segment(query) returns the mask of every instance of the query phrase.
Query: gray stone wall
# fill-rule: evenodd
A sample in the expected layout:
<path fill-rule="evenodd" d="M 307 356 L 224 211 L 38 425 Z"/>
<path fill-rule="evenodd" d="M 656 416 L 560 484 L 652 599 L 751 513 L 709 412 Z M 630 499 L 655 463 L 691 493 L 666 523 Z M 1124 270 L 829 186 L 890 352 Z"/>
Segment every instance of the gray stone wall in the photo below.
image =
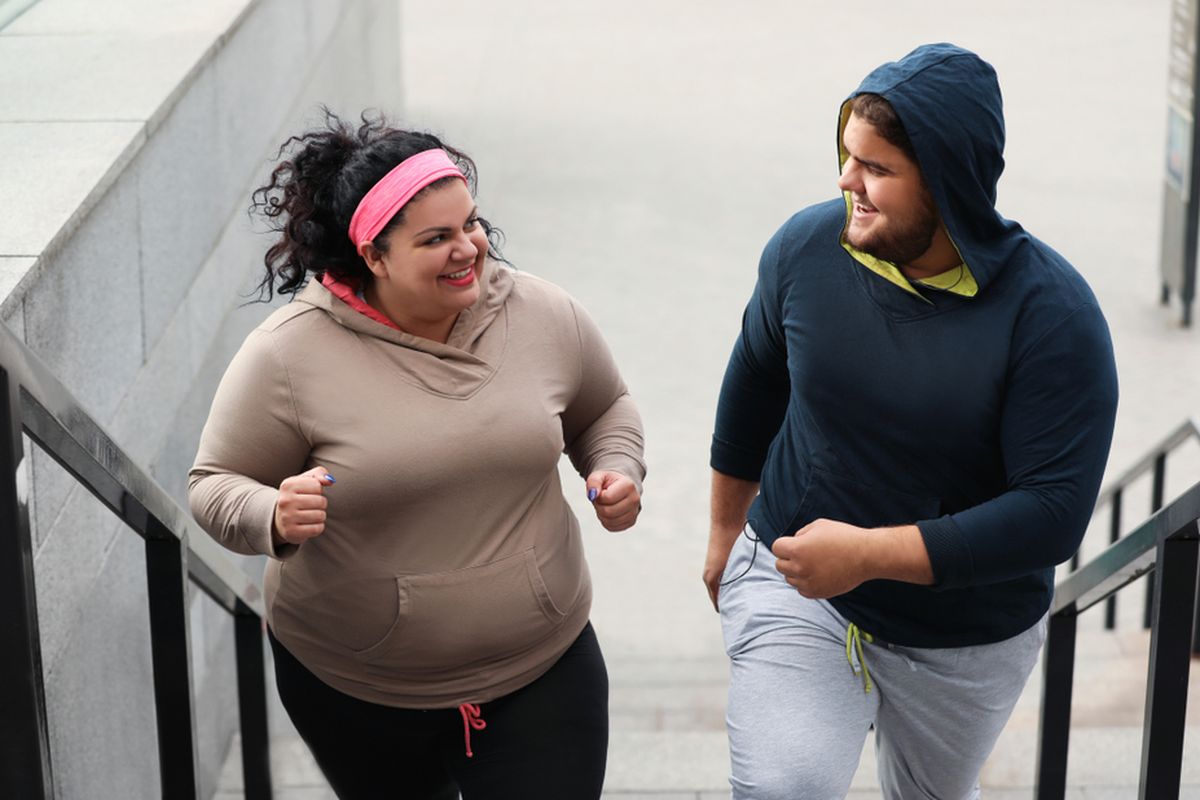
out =
<path fill-rule="evenodd" d="M 12 70 L 28 66 L 28 92 L 0 112 L 0 148 L 13 157 L 0 166 L 0 182 L 17 222 L 0 235 L 0 318 L 45 361 L 122 448 L 184 505 L 186 476 L 216 383 L 245 333 L 270 310 L 261 304 L 242 305 L 259 276 L 266 239 L 246 220 L 250 191 L 263 182 L 279 142 L 316 118 L 319 101 L 351 116 L 367 105 L 395 111 L 400 107 L 399 9 L 396 0 L 217 0 L 211 3 L 44 0 L 0 34 L 0 83 L 15 83 Z M 142 543 L 28 439 L 38 607 L 57 797 L 65 798 L 150 798 L 160 796 Z M 216 605 L 195 591 L 190 605 L 193 664 L 204 796 L 210 795 L 236 725 L 232 624 Z M 52 65 L 67 33 L 76 39 L 58 76 L 74 71 L 93 87 L 49 101 L 35 65 Z M 260 560 L 241 559 L 247 572 L 260 574 Z M 17 201 L 16 187 L 31 186 L 29 194 Z"/>

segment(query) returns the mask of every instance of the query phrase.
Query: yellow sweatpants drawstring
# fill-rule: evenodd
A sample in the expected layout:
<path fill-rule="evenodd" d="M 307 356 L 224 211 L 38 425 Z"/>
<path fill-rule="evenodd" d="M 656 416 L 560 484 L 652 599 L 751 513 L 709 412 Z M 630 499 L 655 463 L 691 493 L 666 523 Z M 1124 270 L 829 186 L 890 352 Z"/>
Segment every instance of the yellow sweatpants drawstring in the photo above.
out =
<path fill-rule="evenodd" d="M 860 630 L 856 624 L 850 622 L 846 636 L 846 657 L 853 674 L 857 675 L 862 673 L 865 693 L 871 693 L 872 684 L 861 640 L 865 639 L 868 644 L 873 643 L 873 635 Z M 857 657 L 858 666 L 855 665 L 855 657 Z"/>

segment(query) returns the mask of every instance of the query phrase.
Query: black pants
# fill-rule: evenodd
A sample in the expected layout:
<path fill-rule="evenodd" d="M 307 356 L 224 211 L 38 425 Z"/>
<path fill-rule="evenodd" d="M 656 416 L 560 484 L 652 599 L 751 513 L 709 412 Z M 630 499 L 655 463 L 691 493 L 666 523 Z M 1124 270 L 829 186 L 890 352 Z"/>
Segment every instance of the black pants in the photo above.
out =
<path fill-rule="evenodd" d="M 340 800 L 455 800 L 461 790 L 463 800 L 595 800 L 600 797 L 606 764 L 608 731 L 608 679 L 603 657 L 590 622 L 574 643 L 549 671 L 528 686 L 482 705 L 483 729 L 469 731 L 473 757 L 467 758 L 463 716 L 458 708 L 423 711 L 382 706 L 347 696 L 318 680 L 270 634 L 278 687 L 283 706 Z"/>

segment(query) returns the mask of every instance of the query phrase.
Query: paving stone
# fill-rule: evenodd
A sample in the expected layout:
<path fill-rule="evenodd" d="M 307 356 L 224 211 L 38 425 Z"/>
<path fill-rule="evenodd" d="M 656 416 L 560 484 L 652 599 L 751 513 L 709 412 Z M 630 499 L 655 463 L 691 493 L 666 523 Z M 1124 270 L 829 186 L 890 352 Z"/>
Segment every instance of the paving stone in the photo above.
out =
<path fill-rule="evenodd" d="M 206 421 L 216 388 L 230 360 L 249 332 L 275 307 L 254 303 L 236 308 L 223 317 L 222 323 L 212 328 L 214 338 L 208 341 L 206 350 L 198 368 L 194 371 L 191 383 L 174 410 L 174 415 L 151 463 L 152 474 L 183 508 L 187 509 L 186 488 L 186 475 L 194 460 L 201 432 Z M 189 336 L 202 335 L 194 325 L 189 332 Z M 254 573 L 256 577 L 261 576 L 261 566 Z"/>
<path fill-rule="evenodd" d="M 304 41 L 307 14 L 296 12 L 295 4 L 286 0 L 261 0 L 233 32 L 215 65 L 219 114 L 218 141 L 222 183 L 237 185 L 250 175 L 262 184 L 269 171 L 269 158 L 292 131 L 281 132 L 293 99 L 297 75 L 307 73 L 309 53 L 296 46 L 296 41 Z"/>
<path fill-rule="evenodd" d="M 274 736 L 271 742 L 271 771 L 276 792 L 283 791 L 329 789 L 322 774 L 299 736 L 293 735 Z M 220 791 L 239 791 L 243 788 L 240 748 L 240 739 L 234 736 L 221 777 Z"/>
<path fill-rule="evenodd" d="M 36 263 L 36 258 L 25 256 L 0 256 L 0 314 L 4 315 L 6 323 L 22 314 L 18 296 L 14 302 L 6 302 L 10 295 L 17 287 Z M 20 326 L 20 335 L 23 336 L 23 317 Z M 16 331 L 16 326 L 10 324 L 10 328 Z"/>
<path fill-rule="evenodd" d="M 251 291 L 263 274 L 262 262 L 264 246 L 263 236 L 255 234 L 244 214 L 236 213 L 228 222 L 214 248 L 196 274 L 183 299 L 181 312 L 187 315 L 191 348 L 188 359 L 192 372 L 198 374 L 205 368 L 205 360 L 212 357 L 214 345 L 218 346 L 223 357 L 222 371 L 234 351 L 225 352 L 233 337 L 223 329 L 229 326 L 226 321 L 233 314 L 232 325 L 242 318 L 262 319 L 270 309 L 260 304 L 245 305 L 254 295 Z"/>
<path fill-rule="evenodd" d="M 723 732 L 672 731 L 664 733 L 627 732 L 610 740 L 609 756 L 605 787 L 607 791 L 678 791 L 684 789 L 694 791 L 727 789 L 729 759 L 726 738 Z"/>
<path fill-rule="evenodd" d="M 0 122 L 34 122 L 150 120 L 201 60 L 213 42 L 210 33 L 161 33 L 138 37 L 126 35 L 5 36 L 0 51 L 0 92 L 6 100 L 0 108 Z M 113 52 L 121 52 L 121 58 L 113 58 Z"/>
<path fill-rule="evenodd" d="M 38 257 L 56 237 L 62 237 L 81 222 L 144 141 L 143 123 L 115 121 L 81 123 L 57 122 L 0 123 L 0 151 L 6 154 L 0 161 L 0 186 L 20 188 L 0 193 L 0 214 L 6 221 L 0 229 L 0 256 Z M 136 241 L 135 235 L 125 241 Z"/>
<path fill-rule="evenodd" d="M 321 55 L 313 69 L 314 79 L 297 99 L 296 108 L 303 120 L 301 128 L 318 124 L 322 121 L 316 111 L 319 104 L 327 105 L 345 119 L 355 120 L 365 108 L 381 109 L 395 117 L 401 111 L 400 50 L 393 45 L 400 35 L 398 4 L 384 0 L 370 0 L 345 7 L 345 13 L 335 20 L 327 19 L 329 11 L 320 12 L 314 24 L 314 51 Z M 360 58 L 364 42 L 369 43 L 367 59 Z M 322 5 L 319 0 L 309 0 L 316 6 Z M 348 73 L 347 66 L 353 66 L 353 73 Z"/>
<path fill-rule="evenodd" d="M 307 17 L 306 22 L 307 44 L 310 52 L 321 52 L 338 30 L 347 14 L 372 13 L 379 4 L 372 1 L 355 3 L 348 8 L 339 4 L 324 2 L 320 0 L 305 0 Z M 398 3 L 387 4 L 398 10 Z"/>
<path fill-rule="evenodd" d="M 106 427 L 130 459 L 143 470 L 149 470 L 152 459 L 170 433 L 170 427 L 177 415 L 177 409 L 186 402 L 194 380 L 188 357 L 191 351 L 190 330 L 186 316 L 180 313 L 160 336 L 144 362 L 128 385 L 117 409 Z"/>
<path fill-rule="evenodd" d="M 136 241 L 136 198 L 130 183 L 116 185 L 81 226 L 69 243 L 48 260 L 36 294 L 25 297 L 23 313 L 26 343 L 68 389 L 87 412 L 103 426 L 113 413 L 125 388 L 133 379 L 142 365 L 141 326 L 135 252 L 131 260 L 117 242 Z M 37 497 L 35 523 L 40 541 L 45 541 L 77 484 L 40 449 L 33 451 L 33 487 Z"/>
<path fill-rule="evenodd" d="M 25 342 L 25 330 L 24 307 L 23 303 L 19 298 L 10 303 L 0 304 L 0 319 L 10 332 L 19 340 Z"/>
<path fill-rule="evenodd" d="M 278 788 L 273 791 L 273 800 L 338 800 L 331 789 L 318 787 L 294 788 Z M 222 791 L 214 796 L 214 800 L 242 800 L 245 795 L 241 792 L 228 792 Z"/>
<path fill-rule="evenodd" d="M 74 485 L 53 525 L 37 534 L 38 547 L 34 563 L 43 662 L 52 672 L 62 658 L 70 658 L 67 647 L 88 613 L 88 598 L 97 591 L 95 584 L 109 567 L 108 554 L 118 540 L 133 536 L 113 514 L 81 486 Z M 44 498 L 39 497 L 37 503 L 44 504 Z"/>
<path fill-rule="evenodd" d="M 252 4 L 252 0 L 207 0 L 203 3 L 196 3 L 191 0 L 126 0 L 120 4 L 102 5 L 90 0 L 56 0 L 35 4 L 0 33 L 6 36 L 108 34 L 122 33 L 150 36 L 162 33 L 206 32 L 220 35 Z"/>
<path fill-rule="evenodd" d="M 218 789 L 224 769 L 229 744 L 239 724 L 236 666 L 232 617 L 191 584 L 190 600 L 192 672 L 197 726 L 197 756 L 202 797 L 210 795 Z"/>
<path fill-rule="evenodd" d="M 112 187 L 61 250 L 46 259 L 38 279 L 38 291 L 25 297 L 26 342 L 99 423 L 106 424 L 142 364 L 144 358 L 139 273 L 137 197 L 133 180 L 120 180 Z"/>
<path fill-rule="evenodd" d="M 73 605 L 80 613 L 60 658 L 46 664 L 46 698 L 56 790 L 62 797 L 97 798 L 138 798 L 159 796 L 158 760 L 144 560 L 140 538 L 125 533 L 115 540 L 86 600 Z"/>
<path fill-rule="evenodd" d="M 229 181 L 227 171 L 221 168 L 218 130 L 221 112 L 217 102 L 215 67 L 210 64 L 199 73 L 159 127 L 155 129 L 133 164 L 140 198 L 139 222 L 142 274 L 142 310 L 147 350 L 152 352 L 173 317 L 177 316 L 185 295 L 230 217 L 245 210 L 240 181 Z"/>

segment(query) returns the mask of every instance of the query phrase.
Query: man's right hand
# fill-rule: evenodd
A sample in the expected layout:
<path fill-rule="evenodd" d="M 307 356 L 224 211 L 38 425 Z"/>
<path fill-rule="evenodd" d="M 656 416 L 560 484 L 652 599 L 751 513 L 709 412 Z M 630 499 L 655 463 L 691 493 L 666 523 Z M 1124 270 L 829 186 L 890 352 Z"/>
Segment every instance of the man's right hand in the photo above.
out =
<path fill-rule="evenodd" d="M 721 579 L 728 561 L 732 545 L 740 531 L 735 532 L 731 540 L 728 533 L 711 530 L 702 576 L 713 608 L 719 612 L 718 598 L 719 594 Z"/>
<path fill-rule="evenodd" d="M 335 482 L 325 468 L 318 466 L 303 473 L 286 478 L 281 482 L 274 514 L 274 533 L 278 542 L 298 545 L 323 533 L 325 528 L 327 500 L 323 495 L 323 489 Z"/>
<path fill-rule="evenodd" d="M 736 478 L 713 470 L 711 492 L 711 523 L 709 541 L 702 575 L 712 606 L 719 612 L 718 598 L 721 579 L 731 551 L 746 523 L 746 515 L 758 491 L 759 483 Z"/>

